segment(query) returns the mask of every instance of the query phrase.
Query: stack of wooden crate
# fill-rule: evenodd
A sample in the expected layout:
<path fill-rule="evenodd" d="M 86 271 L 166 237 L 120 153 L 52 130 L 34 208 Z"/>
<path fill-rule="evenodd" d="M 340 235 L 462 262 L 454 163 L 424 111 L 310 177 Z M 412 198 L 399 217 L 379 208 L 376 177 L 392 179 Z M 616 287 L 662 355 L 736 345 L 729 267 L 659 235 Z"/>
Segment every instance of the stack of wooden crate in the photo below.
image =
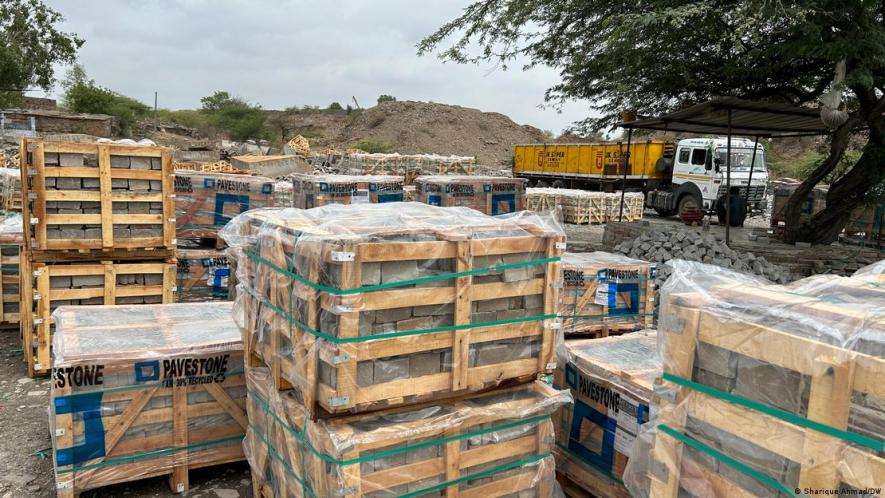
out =
<path fill-rule="evenodd" d="M 623 196 L 623 210 L 621 192 L 606 193 L 572 189 L 548 188 L 528 188 L 525 195 L 527 209 L 539 212 L 561 208 L 564 222 L 572 224 L 599 224 L 615 221 L 635 222 L 642 219 L 644 208 L 644 194 L 636 192 L 626 192 Z"/>
<path fill-rule="evenodd" d="M 317 175 L 295 174 L 291 175 L 292 181 L 292 198 L 291 205 L 297 208 L 306 209 L 333 204 L 357 204 L 399 202 L 403 201 L 403 177 L 392 175 Z"/>
<path fill-rule="evenodd" d="M 454 492 L 467 496 L 515 494 L 548 497 L 553 478 L 550 413 L 564 396 L 534 380 L 555 368 L 556 306 L 560 275 L 559 259 L 564 239 L 562 232 L 537 219 L 499 220 L 473 211 L 409 204 L 336 205 L 237 218 L 238 226 L 224 231 L 238 260 L 238 307 L 242 309 L 250 404 L 247 450 L 258 496 L 326 496 L 339 489 L 351 497 Z"/>
<path fill-rule="evenodd" d="M 600 337 L 645 329 L 653 327 L 655 318 L 654 301 L 654 289 L 656 270 L 655 264 L 621 255 L 597 251 L 589 253 L 565 253 L 562 258 L 563 284 L 559 309 L 563 330 L 566 336 L 593 336 Z"/>
<path fill-rule="evenodd" d="M 441 176 L 420 176 L 415 179 L 418 201 L 434 206 L 455 207 L 468 207 L 489 215 L 498 215 L 524 210 L 526 179 L 501 177 L 481 176 Z"/>
<path fill-rule="evenodd" d="M 20 306 L 23 349 L 30 375 L 48 374 L 51 368 L 51 312 L 60 305 L 142 304 L 172 302 L 175 288 L 175 221 L 173 197 L 173 180 L 170 152 L 165 148 L 104 143 L 68 143 L 21 139 L 23 208 L 23 250 L 20 257 L 21 287 Z"/>
<path fill-rule="evenodd" d="M 183 303 L 163 305 L 122 306 L 66 306 L 53 314 L 56 325 L 54 374 L 51 389 L 50 420 L 58 497 L 75 497 L 89 489 L 158 476 L 168 476 L 172 492 L 181 493 L 188 489 L 188 470 L 242 460 L 244 435 L 248 422 L 245 411 L 246 392 L 241 335 L 232 317 L 233 303 Z"/>
<path fill-rule="evenodd" d="M 418 154 L 406 155 L 395 153 L 374 153 L 352 152 L 344 156 L 344 164 L 351 173 L 363 175 L 394 175 L 403 177 L 406 185 L 412 185 L 416 177 L 423 175 L 473 175 L 476 158 L 465 156 L 446 156 L 434 154 Z"/>
<path fill-rule="evenodd" d="M 798 494 L 881 495 L 885 474 L 885 382 L 885 319 L 880 311 L 885 307 L 885 296 L 879 279 L 830 277 L 828 285 L 793 284 L 788 288 L 772 285 L 747 277 L 715 270 L 712 266 L 679 262 L 663 291 L 659 329 L 663 370 L 652 431 L 639 441 L 623 479 L 633 494 L 657 498 L 685 495 L 722 497 L 791 496 Z"/>

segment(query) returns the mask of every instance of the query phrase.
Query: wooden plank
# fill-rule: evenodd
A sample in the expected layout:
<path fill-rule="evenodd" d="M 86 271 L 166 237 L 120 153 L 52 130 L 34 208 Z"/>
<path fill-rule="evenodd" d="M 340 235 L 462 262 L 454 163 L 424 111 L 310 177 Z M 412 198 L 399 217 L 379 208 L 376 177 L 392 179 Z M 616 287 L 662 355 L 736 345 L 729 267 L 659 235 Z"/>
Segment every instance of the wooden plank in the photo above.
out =
<path fill-rule="evenodd" d="M 452 363 L 451 367 L 452 387 L 453 392 L 466 388 L 468 381 L 467 377 L 469 368 L 469 354 L 471 339 L 470 329 L 460 329 L 452 332 Z M 469 324 L 471 320 L 471 310 L 470 289 L 472 285 L 472 275 L 458 277 L 455 281 L 454 326 Z M 464 241 L 457 243 L 456 273 L 462 273 L 468 271 L 472 266 L 472 257 L 469 251 L 469 242 Z"/>
<path fill-rule="evenodd" d="M 179 450 L 174 453 L 174 467 L 169 479 L 170 489 L 176 493 L 181 493 L 189 490 L 188 459 L 188 430 L 187 407 L 188 403 L 187 394 L 187 390 L 182 386 L 177 385 L 172 388 L 173 406 L 173 446 Z"/>
<path fill-rule="evenodd" d="M 112 188 L 111 177 L 110 151 L 107 144 L 100 144 L 98 147 L 98 161 L 100 188 L 100 199 L 102 243 L 102 247 L 108 248 L 113 247 L 114 238 L 113 229 L 113 203 L 111 197 Z"/>

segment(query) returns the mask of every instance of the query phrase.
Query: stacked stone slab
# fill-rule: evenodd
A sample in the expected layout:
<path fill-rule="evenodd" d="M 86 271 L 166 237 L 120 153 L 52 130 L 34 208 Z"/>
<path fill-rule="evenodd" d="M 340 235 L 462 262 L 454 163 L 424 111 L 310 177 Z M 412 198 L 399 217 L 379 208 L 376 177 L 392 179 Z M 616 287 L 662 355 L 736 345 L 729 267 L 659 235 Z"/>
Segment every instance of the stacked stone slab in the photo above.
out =
<path fill-rule="evenodd" d="M 590 335 L 599 337 L 650 328 L 654 325 L 654 291 L 656 267 L 653 263 L 604 252 L 586 253 L 565 253 L 562 260 L 563 290 L 560 295 L 559 313 L 565 336 Z"/>
<path fill-rule="evenodd" d="M 291 385 L 304 399 L 306 405 L 334 413 L 423 401 L 490 387 L 507 379 L 531 377 L 552 368 L 559 260 L 564 234 L 546 220 L 530 217 L 501 221 L 467 209 L 448 209 L 414 203 L 406 204 L 333 205 L 305 211 L 290 222 L 293 213 L 283 210 L 278 217 L 266 217 L 250 246 L 237 248 L 239 289 L 237 295 L 245 313 L 247 350 L 272 367 L 278 386 Z M 229 243 L 239 244 L 233 228 L 223 234 Z"/>
<path fill-rule="evenodd" d="M 246 444 L 258 496 L 327 496 L 345 488 L 351 496 L 393 496 L 411 493 L 482 492 L 505 496 L 550 496 L 550 412 L 562 395 L 542 384 L 527 383 L 553 368 L 554 337 L 559 325 L 554 314 L 563 234 L 552 221 L 527 216 L 505 222 L 468 209 L 435 207 L 417 203 L 333 205 L 307 210 L 266 210 L 241 216 L 222 232 L 238 262 L 238 308 L 243 310 L 251 427 Z M 318 451 L 301 457 L 296 456 L 307 438 Z M 346 434 L 347 448 L 337 444 Z"/>
<path fill-rule="evenodd" d="M 557 209 L 561 209 L 564 222 L 572 224 L 599 224 L 621 220 L 627 222 L 635 222 L 641 220 L 644 212 L 644 194 L 636 192 L 626 192 L 623 196 L 623 204 L 621 192 L 608 193 L 571 189 L 547 188 L 527 188 L 526 193 L 526 203 L 527 209 L 539 212 Z"/>
<path fill-rule="evenodd" d="M 394 175 L 403 177 L 406 185 L 412 185 L 416 177 L 423 175 L 474 175 L 475 157 L 457 156 L 445 156 L 433 154 L 418 154 L 404 155 L 396 153 L 370 153 L 354 152 L 344 156 L 343 165 L 351 174 L 370 175 Z"/>
<path fill-rule="evenodd" d="M 21 211 L 22 207 L 21 203 L 22 201 L 20 179 L 20 173 L 19 169 L 0 167 L 0 210 L 7 211 Z"/>
<path fill-rule="evenodd" d="M 174 250 L 174 224 L 171 158 L 169 150 L 159 147 L 110 144 L 83 144 L 34 141 L 23 138 L 21 147 L 25 162 L 21 171 L 23 194 L 28 200 L 24 207 L 24 218 L 34 221 L 25 225 L 26 246 L 30 252 L 99 250 L 103 252 L 122 249 Z"/>
<path fill-rule="evenodd" d="M 229 280 L 231 272 L 229 259 L 224 252 L 214 249 L 199 248 L 185 249 L 179 248 L 177 254 L 176 302 L 186 302 L 229 301 Z"/>
<path fill-rule="evenodd" d="M 175 178 L 175 202 L 177 233 L 177 238 L 181 240 L 196 239 L 218 240 L 218 233 L 234 216 L 251 209 L 270 207 L 274 205 L 274 180 L 266 177 L 208 172 L 177 171 Z"/>
<path fill-rule="evenodd" d="M 23 280 L 20 307 L 24 312 L 22 319 L 22 330 L 23 350 L 31 376 L 49 374 L 52 364 L 51 349 L 54 325 L 49 317 L 60 306 L 159 304 L 174 302 L 175 280 L 175 264 L 173 260 L 148 261 L 59 263 L 29 262 L 23 257 L 20 263 L 23 275 L 31 275 L 30 279 Z"/>
<path fill-rule="evenodd" d="M 622 482 L 623 474 L 640 427 L 649 420 L 654 381 L 661 375 L 661 363 L 657 351 L 656 331 L 640 331 L 619 336 L 584 340 L 569 340 L 561 351 L 557 369 L 554 376 L 554 388 L 570 390 L 575 403 L 559 408 L 554 417 L 557 446 L 554 452 L 558 472 L 565 475 L 571 482 L 593 495 L 617 498 L 626 498 L 630 496 Z"/>
<path fill-rule="evenodd" d="M 72 498 L 89 489 L 158 476 L 168 476 L 172 493 L 188 491 L 188 470 L 243 460 L 243 437 L 248 424 L 244 406 L 246 394 L 240 333 L 232 318 L 232 303 L 197 303 L 142 306 L 79 306 L 62 308 L 56 312 L 55 371 L 51 389 L 50 420 L 58 497 Z"/>
<path fill-rule="evenodd" d="M 539 381 L 502 389 L 446 404 L 427 404 L 314 422 L 293 392 L 272 390 L 272 376 L 267 368 L 247 369 L 249 428 L 244 445 L 252 472 L 254 496 L 284 498 L 308 496 L 333 496 L 343 491 L 355 497 L 412 496 L 445 496 L 448 489 L 465 496 L 553 497 L 555 474 L 551 453 L 553 424 L 550 417 L 556 407 L 571 401 L 567 393 L 558 391 Z M 312 448 L 304 447 L 308 439 Z"/>
<path fill-rule="evenodd" d="M 665 286 L 659 328 L 663 374 L 652 428 L 640 437 L 623 480 L 634 495 L 674 497 L 683 492 L 696 495 L 705 489 L 716 489 L 716 496 L 791 496 L 795 489 L 867 490 L 881 486 L 885 459 L 881 453 L 885 427 L 885 390 L 881 381 L 885 373 L 885 322 L 880 311 L 885 305 L 885 295 L 880 286 L 881 276 L 830 277 L 824 286 L 818 278 L 811 286 L 799 281 L 786 289 L 758 279 L 698 263 L 677 262 L 673 279 Z"/>
<path fill-rule="evenodd" d="M 524 210 L 525 188 L 526 180 L 517 178 L 468 176 L 420 176 L 415 179 L 418 201 L 434 206 L 453 207 L 468 207 L 489 215 L 498 215 Z"/>
<path fill-rule="evenodd" d="M 329 175 L 292 175 L 292 198 L 291 205 L 297 208 L 306 209 L 323 206 L 330 204 L 356 204 L 398 202 L 403 202 L 403 177 L 391 175 Z"/>

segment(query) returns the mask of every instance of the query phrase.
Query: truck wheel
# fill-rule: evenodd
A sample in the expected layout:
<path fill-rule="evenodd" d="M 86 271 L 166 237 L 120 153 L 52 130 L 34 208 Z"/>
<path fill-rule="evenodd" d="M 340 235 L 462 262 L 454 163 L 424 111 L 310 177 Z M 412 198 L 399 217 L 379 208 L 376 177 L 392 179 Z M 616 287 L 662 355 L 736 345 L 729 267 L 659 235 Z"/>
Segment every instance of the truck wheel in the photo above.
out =
<path fill-rule="evenodd" d="M 566 185 L 564 181 L 560 180 L 556 180 L 552 183 L 552 187 L 555 188 L 559 189 L 566 188 Z"/>
<path fill-rule="evenodd" d="M 681 220 L 688 225 L 700 222 L 703 218 L 704 214 L 701 208 L 701 203 L 692 195 L 688 194 L 681 197 L 678 202 L 677 211 Z"/>
<path fill-rule="evenodd" d="M 546 181 L 540 180 L 538 180 L 536 184 L 536 187 L 541 188 L 549 187 L 549 185 Z"/>

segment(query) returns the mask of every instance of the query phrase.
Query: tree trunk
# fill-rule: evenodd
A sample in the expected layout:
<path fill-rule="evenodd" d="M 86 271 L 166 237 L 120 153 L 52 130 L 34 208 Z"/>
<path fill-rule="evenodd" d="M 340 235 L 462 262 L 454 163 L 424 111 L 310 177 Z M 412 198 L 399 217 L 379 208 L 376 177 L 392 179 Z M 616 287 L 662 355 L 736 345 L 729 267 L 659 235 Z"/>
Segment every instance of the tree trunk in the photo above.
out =
<path fill-rule="evenodd" d="M 805 203 L 808 195 L 818 183 L 822 181 L 838 164 L 847 148 L 852 130 L 857 124 L 857 119 L 851 118 L 833 133 L 828 156 L 796 189 L 789 198 L 786 205 L 784 215 L 785 227 L 784 240 L 788 243 L 794 243 L 798 241 L 806 241 L 804 225 L 800 223 L 801 209 Z"/>
<path fill-rule="evenodd" d="M 800 226 L 797 232 L 797 240 L 810 242 L 816 244 L 828 244 L 836 240 L 849 219 L 851 212 L 862 203 L 871 187 L 880 183 L 885 176 L 885 140 L 871 136 L 860 158 L 854 166 L 847 174 L 831 185 L 827 195 L 826 208 L 813 216 L 809 222 Z"/>

